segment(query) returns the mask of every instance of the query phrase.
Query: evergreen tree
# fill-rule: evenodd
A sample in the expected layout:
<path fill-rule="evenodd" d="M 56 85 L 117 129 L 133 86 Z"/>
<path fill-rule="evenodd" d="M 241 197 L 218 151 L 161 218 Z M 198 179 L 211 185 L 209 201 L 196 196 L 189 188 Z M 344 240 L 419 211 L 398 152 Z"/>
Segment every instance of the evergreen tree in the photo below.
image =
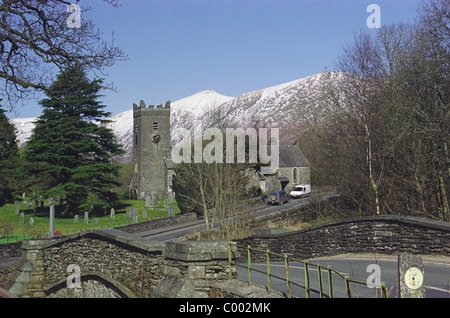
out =
<path fill-rule="evenodd" d="M 90 81 L 81 67 L 76 65 L 69 67 L 60 74 L 50 88 L 48 98 L 40 101 L 43 111 L 37 122 L 26 148 L 25 156 L 31 172 L 35 179 L 32 189 L 36 194 L 45 198 L 58 196 L 65 197 L 65 204 L 64 215 L 69 216 L 73 215 L 80 211 L 87 210 L 93 205 L 110 207 L 117 199 L 117 195 L 109 189 L 119 185 L 116 179 L 118 175 L 118 166 L 112 163 L 112 158 L 123 153 L 122 147 L 117 141 L 113 131 L 105 126 L 106 118 L 111 114 L 104 111 L 104 106 L 98 101 L 102 80 Z"/>
<path fill-rule="evenodd" d="M 2 206 L 11 199 L 13 190 L 15 186 L 13 177 L 15 168 L 18 162 L 19 154 L 18 146 L 16 140 L 15 128 L 9 121 L 6 116 L 4 110 L 0 108 L 0 206 Z"/>

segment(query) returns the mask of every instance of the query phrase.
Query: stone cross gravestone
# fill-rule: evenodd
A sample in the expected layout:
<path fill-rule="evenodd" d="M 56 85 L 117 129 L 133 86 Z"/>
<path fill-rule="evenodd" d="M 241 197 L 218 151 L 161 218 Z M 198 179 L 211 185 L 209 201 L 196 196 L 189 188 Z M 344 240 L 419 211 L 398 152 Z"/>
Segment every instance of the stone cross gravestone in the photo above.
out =
<path fill-rule="evenodd" d="M 424 267 L 422 259 L 420 256 L 418 256 L 406 253 L 401 253 L 398 258 L 398 263 L 400 298 L 425 298 L 424 277 Z"/>
<path fill-rule="evenodd" d="M 168 198 L 167 200 L 168 204 L 172 204 L 174 200 L 173 197 L 173 193 L 171 192 L 168 193 Z"/>
<path fill-rule="evenodd" d="M 49 231 L 48 235 L 51 239 L 52 238 L 54 237 L 55 225 L 55 204 L 52 198 L 49 201 L 50 205 L 50 209 L 49 224 Z"/>

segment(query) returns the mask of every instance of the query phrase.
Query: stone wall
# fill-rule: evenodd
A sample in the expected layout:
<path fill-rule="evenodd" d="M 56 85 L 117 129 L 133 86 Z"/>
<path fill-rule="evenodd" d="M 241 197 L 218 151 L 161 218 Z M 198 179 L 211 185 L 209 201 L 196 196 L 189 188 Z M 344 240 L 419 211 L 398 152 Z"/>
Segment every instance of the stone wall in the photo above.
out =
<path fill-rule="evenodd" d="M 18 242 L 14 243 L 0 244 L 0 260 L 15 257 L 20 257 L 22 254 L 21 246 L 22 244 L 21 242 Z"/>
<path fill-rule="evenodd" d="M 195 213 L 187 213 L 185 214 L 179 214 L 172 217 L 160 218 L 148 221 L 136 223 L 137 224 L 131 224 L 116 228 L 128 233 L 136 233 L 154 229 L 168 226 L 173 225 L 185 223 L 197 220 L 197 217 Z"/>
<path fill-rule="evenodd" d="M 441 255 L 450 256 L 450 223 L 419 218 L 390 215 L 383 216 L 363 217 L 333 222 L 301 230 L 274 235 L 256 235 L 237 241 L 240 247 L 250 245 L 255 248 L 266 250 L 267 249 L 277 253 L 285 253 L 295 258 L 301 259 L 349 253 L 375 253 L 394 254 L 405 252 L 416 254 Z M 264 255 L 255 253 L 255 260 L 264 259 Z M 242 250 L 240 255 L 246 255 Z"/>
<path fill-rule="evenodd" d="M 189 297 L 207 297 L 210 289 L 215 283 L 229 278 L 230 269 L 228 259 L 228 243 L 219 241 L 179 242 L 163 243 L 152 241 L 115 229 L 93 230 L 57 239 L 47 240 L 31 240 L 23 241 L 23 263 L 20 274 L 14 282 L 8 284 L 10 291 L 21 297 L 91 297 L 135 297 L 144 298 L 153 297 L 157 286 L 160 291 L 164 289 L 165 278 L 170 277 L 189 283 Z M 68 278 L 75 272 L 67 270 L 72 265 L 78 267 L 81 280 L 85 290 L 78 291 L 67 287 Z M 237 273 L 233 263 L 231 269 L 232 277 L 236 277 Z M 234 246 L 233 253 L 238 252 Z"/>

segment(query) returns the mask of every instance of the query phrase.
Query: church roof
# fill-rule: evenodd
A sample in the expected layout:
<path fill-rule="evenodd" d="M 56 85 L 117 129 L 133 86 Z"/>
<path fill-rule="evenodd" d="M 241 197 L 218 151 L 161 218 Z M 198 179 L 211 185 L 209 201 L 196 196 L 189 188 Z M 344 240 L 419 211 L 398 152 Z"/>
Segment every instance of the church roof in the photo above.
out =
<path fill-rule="evenodd" d="M 310 167 L 310 164 L 307 159 L 298 145 L 279 145 L 279 168 L 286 167 Z"/>

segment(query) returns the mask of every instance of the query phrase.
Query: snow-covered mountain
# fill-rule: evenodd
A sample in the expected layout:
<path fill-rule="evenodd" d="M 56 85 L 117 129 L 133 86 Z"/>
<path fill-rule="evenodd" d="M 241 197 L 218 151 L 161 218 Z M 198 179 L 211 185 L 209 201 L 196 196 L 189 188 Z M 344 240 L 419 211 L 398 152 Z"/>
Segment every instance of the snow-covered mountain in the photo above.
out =
<path fill-rule="evenodd" d="M 206 90 L 193 95 L 171 103 L 171 121 L 172 131 L 180 127 L 192 131 L 195 120 L 201 120 L 203 127 L 236 128 L 263 127 L 280 129 L 281 144 L 290 144 L 296 141 L 304 125 L 312 119 L 317 120 L 329 106 L 329 88 L 337 86 L 342 78 L 342 74 L 338 72 L 326 72 L 274 86 L 246 93 L 236 97 L 225 96 L 213 90 Z M 114 131 L 119 141 L 127 152 L 122 161 L 131 161 L 133 116 L 133 111 L 130 105 L 130 110 L 118 114 L 110 118 L 111 122 L 107 125 Z M 16 126 L 19 143 L 22 147 L 31 134 L 36 118 L 17 118 L 10 121 Z M 177 137 L 172 135 L 172 141 Z"/>

